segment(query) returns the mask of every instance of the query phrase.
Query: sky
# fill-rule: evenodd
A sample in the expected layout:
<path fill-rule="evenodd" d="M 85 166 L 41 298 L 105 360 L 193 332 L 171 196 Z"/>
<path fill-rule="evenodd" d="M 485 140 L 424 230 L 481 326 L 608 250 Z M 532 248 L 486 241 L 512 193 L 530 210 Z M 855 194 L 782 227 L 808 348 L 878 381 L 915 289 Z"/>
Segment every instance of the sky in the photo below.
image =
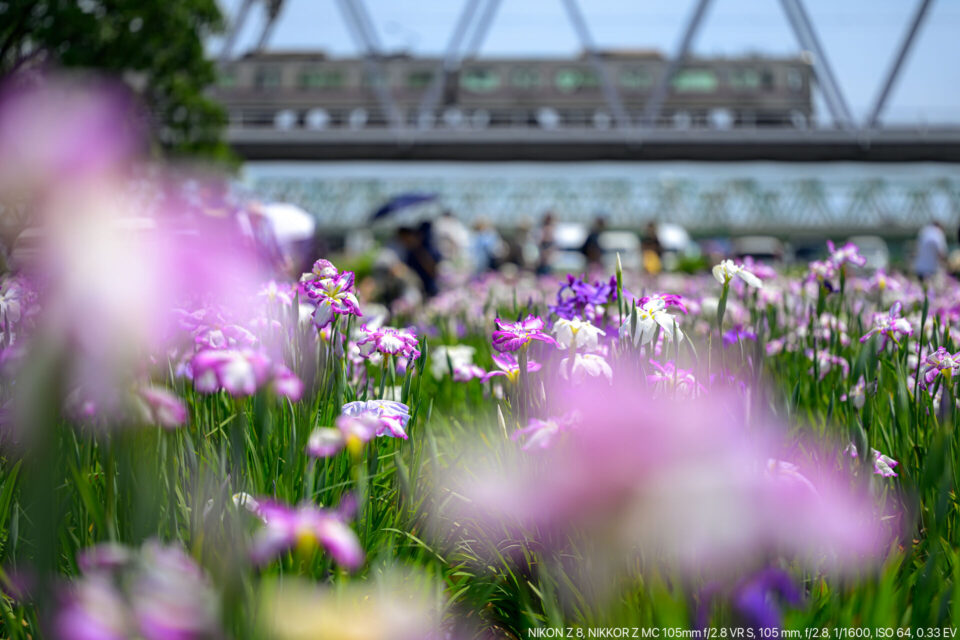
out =
<path fill-rule="evenodd" d="M 916 0 L 804 0 L 852 112 L 860 121 L 868 113 L 916 6 Z M 960 0 L 934 0 L 886 106 L 885 123 L 960 123 Z M 778 0 L 713 0 L 691 50 L 699 56 L 747 54 L 796 55 L 801 51 Z M 598 48 L 657 49 L 667 53 L 674 50 L 696 0 L 579 0 L 580 7 Z M 503 0 L 478 57 L 503 55 L 574 56 L 582 49 L 560 0 Z M 466 0 L 363 0 L 386 52 L 405 51 L 418 55 L 441 55 Z M 269 50 L 321 49 L 332 55 L 349 56 L 358 52 L 340 15 L 337 0 L 287 0 L 269 43 Z M 262 4 L 253 10 L 234 52 L 244 52 L 252 46 L 263 22 Z M 226 13 L 233 16 L 241 0 L 219 0 Z M 214 53 L 220 49 L 218 40 L 209 44 Z M 818 112 L 827 113 L 818 99 Z"/>

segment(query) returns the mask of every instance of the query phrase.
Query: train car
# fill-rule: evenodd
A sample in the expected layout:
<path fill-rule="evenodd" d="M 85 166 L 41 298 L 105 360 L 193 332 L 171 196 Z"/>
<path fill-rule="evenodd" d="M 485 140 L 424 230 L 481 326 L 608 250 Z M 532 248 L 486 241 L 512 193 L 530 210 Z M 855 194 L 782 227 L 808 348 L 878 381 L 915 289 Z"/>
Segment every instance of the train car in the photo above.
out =
<path fill-rule="evenodd" d="M 603 84 L 596 64 L 584 55 L 576 58 L 484 58 L 464 61 L 456 70 L 442 72 L 444 80 L 432 108 L 424 110 L 424 97 L 442 69 L 441 59 L 392 55 L 374 62 L 357 58 L 331 58 L 320 52 L 252 53 L 223 67 L 214 93 L 229 110 L 232 126 L 319 129 L 384 127 L 389 123 L 377 92 L 387 88 L 405 125 L 422 128 L 479 129 L 494 127 L 610 128 L 614 117 L 604 97 Z M 672 76 L 656 126 L 679 128 L 787 127 L 802 128 L 809 126 L 814 115 L 811 94 L 812 68 L 805 56 L 782 58 L 749 56 L 733 58 L 689 58 Z M 615 86 L 630 120 L 639 124 L 648 99 L 667 71 L 668 61 L 653 51 L 607 51 L 600 53 L 609 81 Z"/>

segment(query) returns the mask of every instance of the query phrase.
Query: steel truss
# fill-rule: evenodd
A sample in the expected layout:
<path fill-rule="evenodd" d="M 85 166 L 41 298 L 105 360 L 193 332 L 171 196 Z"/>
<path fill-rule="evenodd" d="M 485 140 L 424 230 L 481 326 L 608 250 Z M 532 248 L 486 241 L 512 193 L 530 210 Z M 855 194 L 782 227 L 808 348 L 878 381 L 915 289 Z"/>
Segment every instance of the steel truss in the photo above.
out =
<path fill-rule="evenodd" d="M 934 0 L 919 0 L 879 87 L 873 104 L 863 122 L 859 124 L 850 109 L 839 81 L 802 0 L 778 0 L 801 49 L 811 58 L 814 76 L 836 127 L 843 129 L 876 129 L 881 127 L 881 115 Z M 432 128 L 448 75 L 457 69 L 464 60 L 476 56 L 503 0 L 465 0 L 461 13 L 452 30 L 444 54 L 420 103 L 417 115 L 417 128 Z M 402 129 L 406 125 L 386 82 L 382 62 L 383 52 L 380 40 L 363 0 L 335 0 L 354 42 L 365 57 L 367 72 L 381 81 L 373 82 L 375 95 L 392 129 Z M 596 45 L 577 0 L 560 0 L 581 46 L 600 79 L 604 99 L 618 128 L 629 129 L 631 124 L 605 60 Z M 645 127 L 653 127 L 657 123 L 673 77 L 682 66 L 702 25 L 711 0 L 697 0 L 682 29 L 678 43 L 669 61 L 666 72 L 660 77 L 644 108 L 642 122 Z M 221 65 L 230 61 L 239 34 L 248 19 L 253 4 L 258 1 L 265 5 L 266 19 L 257 38 L 256 51 L 266 47 L 285 0 L 242 0 L 235 16 L 230 22 L 218 60 Z"/>

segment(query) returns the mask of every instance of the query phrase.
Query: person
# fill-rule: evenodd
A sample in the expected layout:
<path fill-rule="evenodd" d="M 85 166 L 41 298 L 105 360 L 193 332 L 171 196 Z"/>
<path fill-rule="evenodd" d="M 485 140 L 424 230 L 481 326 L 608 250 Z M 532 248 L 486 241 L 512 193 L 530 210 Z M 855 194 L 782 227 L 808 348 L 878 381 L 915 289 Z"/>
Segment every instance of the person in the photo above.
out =
<path fill-rule="evenodd" d="M 606 219 L 602 216 L 597 216 L 594 221 L 580 250 L 586 260 L 588 267 L 595 267 L 602 266 L 603 253 L 603 249 L 600 242 L 600 237 L 606 227 Z"/>
<path fill-rule="evenodd" d="M 400 227 L 397 232 L 398 243 L 401 248 L 403 262 L 420 278 L 424 292 L 428 298 L 437 294 L 439 290 L 437 279 L 438 272 L 437 267 L 440 257 L 433 247 L 430 225 L 421 225 L 420 229 L 406 226 Z"/>
<path fill-rule="evenodd" d="M 519 268 L 525 268 L 531 261 L 530 244 L 531 224 L 529 219 L 521 218 L 513 232 L 505 240 L 507 248 L 504 262 L 515 265 Z M 536 252 L 534 247 L 533 254 L 534 261 Z"/>
<path fill-rule="evenodd" d="M 651 220 L 646 226 L 641 239 L 641 263 L 646 272 L 652 274 L 656 274 L 660 272 L 662 268 L 662 247 L 659 240 L 657 224 Z"/>
<path fill-rule="evenodd" d="M 917 241 L 915 257 L 913 265 L 914 272 L 921 281 L 931 278 L 939 272 L 947 253 L 947 247 L 946 238 L 943 227 L 939 221 L 933 221 L 922 228 L 919 233 Z"/>
<path fill-rule="evenodd" d="M 480 275 L 488 271 L 497 269 L 506 252 L 505 244 L 499 234 L 485 218 L 481 217 L 475 221 L 473 229 L 471 252 L 473 259 L 475 274 Z"/>
<path fill-rule="evenodd" d="M 536 268 L 537 275 L 545 275 L 550 273 L 556 247 L 556 227 L 553 213 L 548 211 L 543 217 L 536 238 L 538 253 Z"/>
<path fill-rule="evenodd" d="M 641 241 L 642 242 L 641 246 L 644 251 L 651 251 L 659 258 L 662 253 L 662 247 L 659 241 L 657 223 L 651 220 L 647 224 L 643 233 Z"/>

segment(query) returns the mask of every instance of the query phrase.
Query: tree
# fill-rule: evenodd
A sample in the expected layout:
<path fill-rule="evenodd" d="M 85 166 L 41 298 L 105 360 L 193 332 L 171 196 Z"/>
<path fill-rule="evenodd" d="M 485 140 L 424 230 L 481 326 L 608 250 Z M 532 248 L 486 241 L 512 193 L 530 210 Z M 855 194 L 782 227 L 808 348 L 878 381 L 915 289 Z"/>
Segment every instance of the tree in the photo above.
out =
<path fill-rule="evenodd" d="M 230 152 L 221 137 L 227 117 L 223 108 L 205 93 L 216 78 L 215 64 L 206 58 L 203 44 L 206 37 L 222 28 L 222 16 L 215 0 L 0 0 L 0 78 L 51 67 L 91 69 L 118 76 L 141 98 L 151 117 L 155 139 L 159 146 L 174 155 L 198 155 L 220 159 L 230 159 Z"/>

